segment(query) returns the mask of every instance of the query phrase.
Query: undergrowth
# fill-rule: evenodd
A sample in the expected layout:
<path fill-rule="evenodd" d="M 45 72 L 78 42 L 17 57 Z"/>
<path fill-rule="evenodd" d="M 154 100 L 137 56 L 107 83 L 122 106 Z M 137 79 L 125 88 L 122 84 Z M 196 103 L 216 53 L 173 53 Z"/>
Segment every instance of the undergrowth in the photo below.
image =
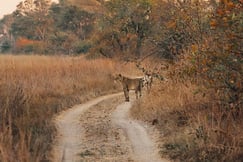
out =
<path fill-rule="evenodd" d="M 235 113 L 234 110 L 229 110 L 222 106 L 218 99 L 218 94 L 212 90 L 197 86 L 189 82 L 174 82 L 170 80 L 167 82 L 160 82 L 154 83 L 151 92 L 146 94 L 142 101 L 136 103 L 133 108 L 131 113 L 134 118 L 145 121 L 154 126 L 160 131 L 160 153 L 162 157 L 166 157 L 171 159 L 174 161 L 187 161 L 216 162 L 220 161 L 235 162 L 241 162 L 243 158 L 243 113 L 239 112 Z"/>

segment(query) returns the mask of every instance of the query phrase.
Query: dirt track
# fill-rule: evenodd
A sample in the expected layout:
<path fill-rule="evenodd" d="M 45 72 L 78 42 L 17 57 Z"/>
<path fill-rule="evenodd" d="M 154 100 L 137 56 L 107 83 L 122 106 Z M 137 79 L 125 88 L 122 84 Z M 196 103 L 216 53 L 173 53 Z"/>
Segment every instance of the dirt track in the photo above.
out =
<path fill-rule="evenodd" d="M 107 95 L 90 101 L 84 104 L 76 106 L 59 114 L 55 119 L 55 123 L 57 127 L 58 133 L 52 153 L 53 153 L 53 162 L 74 162 L 78 161 L 97 162 L 139 162 L 155 162 L 164 161 L 158 156 L 157 152 L 156 145 L 148 134 L 146 126 L 128 118 L 128 113 L 131 106 L 131 102 L 124 103 L 124 99 L 121 92 L 120 94 Z"/>

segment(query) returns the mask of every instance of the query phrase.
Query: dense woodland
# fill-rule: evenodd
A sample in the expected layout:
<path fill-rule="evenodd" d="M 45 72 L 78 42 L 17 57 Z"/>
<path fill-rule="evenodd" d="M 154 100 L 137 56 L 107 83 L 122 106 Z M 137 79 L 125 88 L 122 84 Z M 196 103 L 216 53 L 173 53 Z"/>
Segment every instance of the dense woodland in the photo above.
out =
<path fill-rule="evenodd" d="M 143 61 L 155 58 L 167 71 L 167 76 L 174 85 L 181 83 L 190 83 L 199 87 L 194 93 L 206 96 L 207 100 L 202 103 L 194 103 L 193 107 L 198 107 L 198 111 L 203 112 L 207 121 L 205 125 L 201 124 L 197 125 L 193 149 L 199 149 L 193 154 L 199 158 L 194 157 L 192 161 L 241 161 L 243 157 L 243 84 L 243 0 L 235 0 L 206 1 L 200 0 L 190 1 L 174 0 L 119 0 L 101 1 L 61 0 L 57 3 L 52 4 L 47 0 L 38 0 L 34 1 L 27 0 L 19 4 L 16 11 L 0 20 L 0 48 L 2 53 L 23 54 L 58 55 L 85 55 L 91 58 L 116 58 L 129 62 L 135 62 L 140 69 L 147 70 L 143 65 Z M 190 161 L 192 155 L 187 146 L 182 148 L 176 145 L 170 145 L 169 149 L 180 149 L 181 159 L 186 158 Z M 162 72 L 160 68 L 154 68 L 153 72 L 156 77 L 161 79 Z M 184 111 L 179 111 L 187 120 L 191 117 Z M 0 100 L 0 106 L 5 104 Z M 190 102 L 185 106 L 190 107 Z"/>
<path fill-rule="evenodd" d="M 132 56 L 139 56 L 156 55 L 168 59 L 175 60 L 187 50 L 192 50 L 193 53 L 209 53 L 220 49 L 224 53 L 232 51 L 236 55 L 242 53 L 242 1 L 231 1 L 227 0 L 218 2 L 213 0 L 211 1 L 162 1 L 158 0 L 112 1 L 77 1 L 61 0 L 58 4 L 54 3 L 52 4 L 50 0 L 39 0 L 37 1 L 25 0 L 17 6 L 17 10 L 10 15 L 5 16 L 0 22 L 1 44 L 1 51 L 15 53 L 56 54 L 62 54 L 73 55 L 91 52 L 92 53 L 101 54 L 107 57 L 111 57 L 118 55 L 127 57 Z M 208 49 L 209 45 L 214 47 L 216 49 Z M 219 47 L 224 44 L 224 48 Z"/>

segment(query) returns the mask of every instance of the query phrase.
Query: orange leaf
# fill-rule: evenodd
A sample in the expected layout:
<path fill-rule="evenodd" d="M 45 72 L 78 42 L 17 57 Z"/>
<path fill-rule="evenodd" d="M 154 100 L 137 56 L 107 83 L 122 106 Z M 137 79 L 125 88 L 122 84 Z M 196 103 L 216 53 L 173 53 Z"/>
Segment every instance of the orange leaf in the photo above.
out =
<path fill-rule="evenodd" d="M 168 22 L 166 26 L 168 27 L 166 28 L 174 28 L 172 29 L 176 28 L 176 22 L 175 21 L 172 21 Z"/>
<path fill-rule="evenodd" d="M 234 3 L 230 1 L 230 2 L 227 3 L 228 10 L 229 9 L 235 8 L 234 7 Z"/>
<path fill-rule="evenodd" d="M 212 21 L 211 19 L 210 25 L 213 29 L 214 28 L 217 26 L 217 22 L 214 18 Z"/>
<path fill-rule="evenodd" d="M 194 52 L 198 51 L 198 46 L 194 44 L 195 45 L 191 45 L 192 52 Z"/>
<path fill-rule="evenodd" d="M 217 9 L 217 14 L 221 16 L 225 15 L 224 14 L 224 10 L 220 9 Z"/>

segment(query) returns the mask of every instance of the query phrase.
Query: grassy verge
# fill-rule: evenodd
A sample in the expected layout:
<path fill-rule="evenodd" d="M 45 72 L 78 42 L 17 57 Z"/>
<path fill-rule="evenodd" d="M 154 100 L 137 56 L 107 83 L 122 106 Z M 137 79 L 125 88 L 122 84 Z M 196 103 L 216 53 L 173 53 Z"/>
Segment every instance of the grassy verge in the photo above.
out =
<path fill-rule="evenodd" d="M 134 65 L 123 65 L 117 62 L 105 59 L 87 60 L 82 57 L 72 57 L 24 56 L 0 55 L 0 142 L 0 161 L 12 161 L 29 162 L 49 160 L 48 153 L 56 130 L 51 122 L 53 115 L 68 107 L 85 101 L 91 98 L 116 91 L 121 87 L 113 83 L 112 75 L 117 72 L 124 72 Z"/>

